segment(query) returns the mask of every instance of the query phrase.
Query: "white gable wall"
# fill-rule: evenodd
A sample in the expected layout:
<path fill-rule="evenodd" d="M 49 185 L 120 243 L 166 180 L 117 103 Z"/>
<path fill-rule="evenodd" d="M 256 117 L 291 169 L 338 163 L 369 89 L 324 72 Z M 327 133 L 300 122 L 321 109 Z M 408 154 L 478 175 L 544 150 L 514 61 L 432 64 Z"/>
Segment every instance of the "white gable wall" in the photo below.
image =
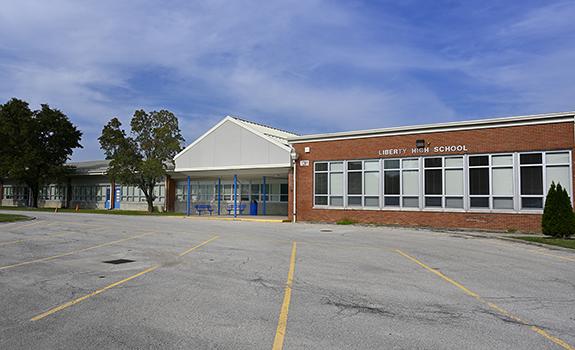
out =
<path fill-rule="evenodd" d="M 199 170 L 215 168 L 243 168 L 249 166 L 284 165 L 289 167 L 290 161 L 289 150 L 242 126 L 228 119 L 203 136 L 198 141 L 175 158 L 175 171 L 188 170 Z"/>

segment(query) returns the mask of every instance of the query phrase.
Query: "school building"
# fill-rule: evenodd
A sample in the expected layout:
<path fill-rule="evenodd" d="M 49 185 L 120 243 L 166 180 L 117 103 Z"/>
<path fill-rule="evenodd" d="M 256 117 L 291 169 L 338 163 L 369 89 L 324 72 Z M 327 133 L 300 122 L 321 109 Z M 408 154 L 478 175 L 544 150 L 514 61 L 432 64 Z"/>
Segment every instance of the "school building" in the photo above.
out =
<path fill-rule="evenodd" d="M 192 215 L 267 215 L 284 216 L 294 221 L 335 222 L 341 220 L 392 225 L 505 230 L 539 231 L 546 192 L 552 182 L 560 183 L 573 198 L 573 167 L 572 152 L 575 145 L 574 112 L 536 115 L 300 136 L 289 132 L 234 117 L 226 117 L 178 154 L 167 176 L 156 187 L 156 206 L 158 210 L 183 212 Z M 42 191 L 40 205 L 48 207 L 67 207 L 145 210 L 147 206 L 142 192 L 137 188 L 114 183 L 107 177 L 108 160 L 72 163 L 78 170 L 66 183 L 46 186 Z M 0 189 L 3 206 L 23 206 L 29 204 L 29 193 L 26 187 L 7 181 Z"/>

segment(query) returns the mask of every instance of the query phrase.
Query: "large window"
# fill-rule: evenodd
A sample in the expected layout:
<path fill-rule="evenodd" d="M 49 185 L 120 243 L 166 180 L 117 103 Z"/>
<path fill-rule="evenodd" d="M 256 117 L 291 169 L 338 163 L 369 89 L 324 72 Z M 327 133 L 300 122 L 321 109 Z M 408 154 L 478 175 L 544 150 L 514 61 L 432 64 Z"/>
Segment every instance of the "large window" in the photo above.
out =
<path fill-rule="evenodd" d="M 567 151 L 433 156 L 414 158 L 394 159 L 358 160 L 323 162 L 315 162 L 314 167 L 314 205 L 345 208 L 420 209 L 502 211 L 540 210 L 544 207 L 545 196 L 552 182 L 559 184 L 572 196 L 571 172 L 571 153 Z"/>
<path fill-rule="evenodd" d="M 4 199 L 23 200 L 27 200 L 28 198 L 29 189 L 25 186 L 20 186 L 4 185 L 3 190 L 3 195 Z"/>

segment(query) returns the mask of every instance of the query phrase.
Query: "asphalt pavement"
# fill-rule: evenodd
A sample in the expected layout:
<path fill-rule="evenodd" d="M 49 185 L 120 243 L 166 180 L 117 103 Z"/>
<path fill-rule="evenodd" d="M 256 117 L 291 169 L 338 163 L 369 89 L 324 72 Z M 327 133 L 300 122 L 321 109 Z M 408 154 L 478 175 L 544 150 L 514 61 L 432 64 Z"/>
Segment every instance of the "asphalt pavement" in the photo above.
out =
<path fill-rule="evenodd" d="M 506 241 L 490 235 L 384 227 L 193 220 L 180 217 L 151 217 L 61 213 L 22 213 L 36 216 L 36 220 L 0 225 L 0 349 L 385 349 L 575 349 L 575 252 Z"/>

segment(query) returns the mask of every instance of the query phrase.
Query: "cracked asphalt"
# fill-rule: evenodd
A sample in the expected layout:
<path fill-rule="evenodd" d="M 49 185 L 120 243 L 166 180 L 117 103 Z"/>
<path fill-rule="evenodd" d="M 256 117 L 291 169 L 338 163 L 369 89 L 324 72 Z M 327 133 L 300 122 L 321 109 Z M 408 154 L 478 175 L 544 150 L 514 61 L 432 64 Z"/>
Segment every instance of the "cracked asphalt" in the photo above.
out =
<path fill-rule="evenodd" d="M 419 229 L 311 224 L 284 224 L 185 219 L 173 217 L 149 217 L 35 212 L 36 220 L 0 225 L 0 349 L 272 349 L 287 289 L 291 294 L 286 311 L 287 322 L 280 349 L 575 349 L 575 252 L 546 248 L 460 232 L 444 232 Z M 287 283 L 293 241 L 297 246 L 292 284 Z M 115 265 L 103 261 L 126 259 L 134 261 Z"/>

